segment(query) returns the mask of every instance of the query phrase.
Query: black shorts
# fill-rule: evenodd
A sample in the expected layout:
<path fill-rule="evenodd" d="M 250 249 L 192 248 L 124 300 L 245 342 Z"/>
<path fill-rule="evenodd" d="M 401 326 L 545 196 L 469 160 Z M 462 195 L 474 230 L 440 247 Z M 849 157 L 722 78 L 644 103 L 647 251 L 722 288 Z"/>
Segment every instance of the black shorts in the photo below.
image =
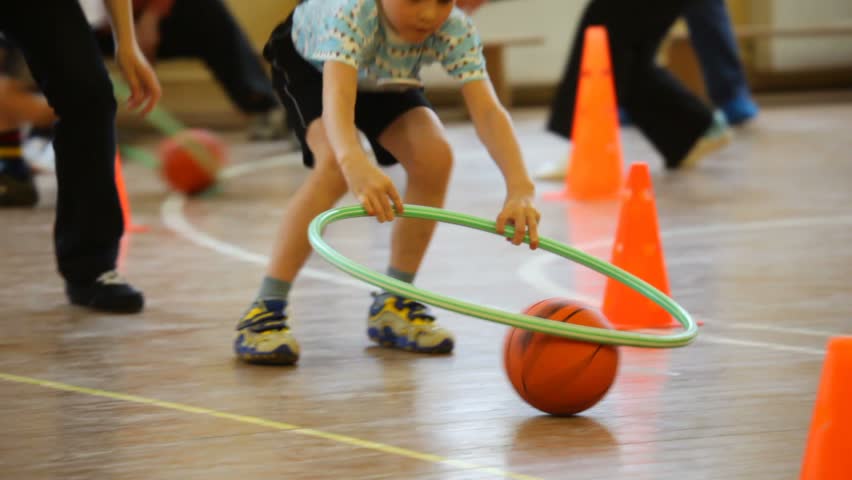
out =
<path fill-rule="evenodd" d="M 314 159 L 306 140 L 306 131 L 308 126 L 322 115 L 322 91 L 323 81 L 322 74 L 296 51 L 291 37 L 292 15 L 274 30 L 263 51 L 264 58 L 272 65 L 273 84 L 287 112 L 288 122 L 293 128 L 302 148 L 304 165 L 313 167 Z M 379 164 L 385 166 L 393 165 L 398 161 L 378 143 L 378 138 L 383 131 L 404 113 L 417 107 L 433 108 L 426 98 L 423 89 L 413 89 L 402 92 L 377 92 L 357 91 L 355 113 L 355 125 L 368 139 Z"/>

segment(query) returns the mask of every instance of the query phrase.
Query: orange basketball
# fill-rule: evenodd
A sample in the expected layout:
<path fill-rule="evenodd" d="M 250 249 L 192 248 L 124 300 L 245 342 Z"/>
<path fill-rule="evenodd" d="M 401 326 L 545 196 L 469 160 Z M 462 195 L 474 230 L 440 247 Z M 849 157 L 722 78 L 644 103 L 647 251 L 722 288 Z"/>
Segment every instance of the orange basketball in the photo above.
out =
<path fill-rule="evenodd" d="M 552 415 L 572 415 L 590 408 L 603 398 L 613 383 L 617 372 L 619 354 L 615 346 L 588 343 L 529 331 L 513 327 L 507 334 L 504 344 L 504 368 L 515 390 L 529 405 Z M 552 320 L 599 328 L 612 328 L 602 314 L 588 306 L 567 299 L 551 298 L 539 302 L 527 308 L 523 313 Z"/>
<path fill-rule="evenodd" d="M 161 175 L 173 190 L 188 194 L 194 194 L 206 190 L 216 182 L 219 172 L 226 162 L 226 149 L 224 143 L 216 136 L 210 132 L 199 129 L 186 129 L 168 138 L 161 143 L 159 151 L 161 162 Z"/>

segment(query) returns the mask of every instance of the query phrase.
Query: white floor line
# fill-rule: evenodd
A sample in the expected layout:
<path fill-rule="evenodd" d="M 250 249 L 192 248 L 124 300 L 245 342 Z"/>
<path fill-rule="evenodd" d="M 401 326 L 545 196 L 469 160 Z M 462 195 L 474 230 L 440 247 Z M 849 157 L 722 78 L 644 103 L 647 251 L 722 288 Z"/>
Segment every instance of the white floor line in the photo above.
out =
<path fill-rule="evenodd" d="M 182 196 L 173 192 L 161 205 L 161 216 L 166 226 L 193 243 L 226 256 L 250 263 L 265 265 L 268 261 L 268 257 L 220 240 L 197 229 L 186 220 L 183 211 L 186 199 Z M 721 224 L 671 229 L 661 232 L 663 238 L 696 235 L 709 235 L 728 232 L 759 231 L 776 228 L 791 228 L 811 226 L 831 226 L 852 224 L 852 216 L 836 216 L 771 220 L 734 224 Z M 554 256 L 537 256 L 519 267 L 520 278 L 541 292 L 545 296 L 560 296 L 573 298 L 595 306 L 599 305 L 599 300 L 564 288 L 552 282 L 544 273 L 544 265 L 561 258 Z M 824 350 L 771 343 L 737 339 L 701 333 L 698 340 L 720 344 L 755 347 L 815 355 L 824 355 Z M 222 172 L 223 178 L 233 178 L 250 173 L 293 163 L 299 152 L 231 166 Z M 833 332 L 745 323 L 723 323 L 705 318 L 700 318 L 705 323 L 726 328 L 787 333 L 811 336 L 830 336 L 838 334 Z M 346 277 L 343 273 L 333 274 L 306 267 L 299 274 L 329 282 L 366 290 L 372 289 L 372 285 Z M 612 239 L 601 239 L 574 246 L 583 251 L 611 246 Z"/>

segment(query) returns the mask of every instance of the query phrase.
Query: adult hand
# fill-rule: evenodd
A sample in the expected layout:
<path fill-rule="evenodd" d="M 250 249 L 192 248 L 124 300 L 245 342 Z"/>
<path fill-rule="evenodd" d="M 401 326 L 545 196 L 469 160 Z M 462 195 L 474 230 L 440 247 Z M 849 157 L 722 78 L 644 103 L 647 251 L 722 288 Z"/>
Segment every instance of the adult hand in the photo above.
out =
<path fill-rule="evenodd" d="M 152 68 L 136 44 L 125 45 L 121 44 L 117 49 L 116 59 L 121 71 L 131 90 L 131 94 L 127 101 L 128 107 L 134 110 L 141 108 L 141 113 L 146 114 L 150 112 L 159 100 L 161 96 L 161 87 Z"/>

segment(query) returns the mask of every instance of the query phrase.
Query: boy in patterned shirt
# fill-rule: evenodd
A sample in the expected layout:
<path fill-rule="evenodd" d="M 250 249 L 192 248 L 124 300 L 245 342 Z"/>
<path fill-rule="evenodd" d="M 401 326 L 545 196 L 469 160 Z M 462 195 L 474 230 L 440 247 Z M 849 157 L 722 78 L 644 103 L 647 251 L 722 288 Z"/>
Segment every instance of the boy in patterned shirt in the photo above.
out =
<path fill-rule="evenodd" d="M 524 234 L 529 234 L 531 248 L 537 248 L 539 213 L 534 205 L 534 186 L 527 173 L 510 117 L 497 99 L 486 73 L 481 43 L 472 22 L 451 0 L 306 0 L 273 32 L 263 54 L 272 65 L 274 85 L 287 110 L 301 144 L 304 164 L 313 170 L 287 205 L 270 262 L 258 295 L 237 326 L 238 334 L 234 346 L 237 357 L 251 363 L 294 364 L 300 350 L 287 325 L 287 299 L 291 284 L 311 252 L 307 234 L 308 223 L 318 214 L 332 207 L 349 189 L 369 214 L 381 222 L 392 221 L 403 208 L 403 201 L 391 180 L 367 156 L 360 144 L 356 128 L 365 134 L 380 167 L 400 162 L 408 174 L 404 203 L 442 207 L 454 158 L 439 120 L 418 84 L 420 67 L 439 62 L 450 76 L 461 82 L 461 90 L 478 135 L 502 173 L 507 187 L 506 199 L 496 221 L 500 234 L 507 223 L 517 228 L 511 243 L 521 245 Z M 368 337 L 381 345 L 424 353 L 448 353 L 454 346 L 453 334 L 435 324 L 435 318 L 423 304 L 386 292 L 375 294 L 368 318 Z M 412 282 L 434 231 L 435 222 L 401 217 L 394 222 L 388 275 L 401 281 Z"/>

